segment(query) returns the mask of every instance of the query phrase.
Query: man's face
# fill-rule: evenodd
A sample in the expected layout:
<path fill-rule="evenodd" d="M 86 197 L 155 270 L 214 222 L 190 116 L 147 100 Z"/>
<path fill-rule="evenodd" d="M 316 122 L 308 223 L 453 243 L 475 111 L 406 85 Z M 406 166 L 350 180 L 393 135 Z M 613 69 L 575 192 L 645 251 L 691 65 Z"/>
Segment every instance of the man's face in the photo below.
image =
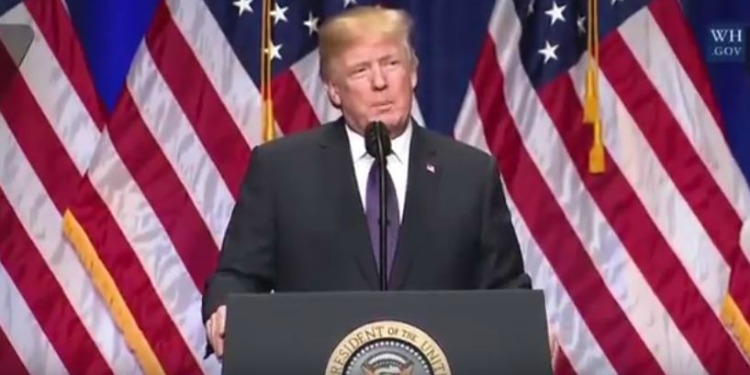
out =
<path fill-rule="evenodd" d="M 346 119 L 358 132 L 363 133 L 368 123 L 381 120 L 389 129 L 393 136 L 401 134 L 407 125 L 411 110 L 412 94 L 417 82 L 416 62 L 411 59 L 405 43 L 398 41 L 392 41 L 372 38 L 366 40 L 344 51 L 331 61 L 331 76 L 326 85 L 329 96 L 335 105 L 340 107 Z"/>

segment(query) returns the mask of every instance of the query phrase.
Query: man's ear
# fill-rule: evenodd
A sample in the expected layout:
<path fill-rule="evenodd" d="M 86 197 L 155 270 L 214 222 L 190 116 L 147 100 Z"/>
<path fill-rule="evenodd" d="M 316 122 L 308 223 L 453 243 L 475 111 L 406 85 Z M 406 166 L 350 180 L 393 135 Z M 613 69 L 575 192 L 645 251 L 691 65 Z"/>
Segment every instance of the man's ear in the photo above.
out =
<path fill-rule="evenodd" d="M 327 79 L 324 83 L 325 90 L 328 97 L 334 107 L 339 108 L 341 104 L 340 94 L 338 88 Z"/>
<path fill-rule="evenodd" d="M 418 82 L 418 67 L 419 61 L 415 53 L 412 56 L 412 66 L 410 78 L 411 82 L 412 89 L 413 91 L 416 87 Z"/>

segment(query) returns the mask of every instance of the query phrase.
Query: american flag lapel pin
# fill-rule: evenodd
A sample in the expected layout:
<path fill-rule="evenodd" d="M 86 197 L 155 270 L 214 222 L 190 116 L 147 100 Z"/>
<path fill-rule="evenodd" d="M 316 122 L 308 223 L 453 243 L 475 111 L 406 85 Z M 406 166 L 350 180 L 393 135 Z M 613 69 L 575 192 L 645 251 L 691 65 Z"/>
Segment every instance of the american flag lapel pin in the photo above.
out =
<path fill-rule="evenodd" d="M 435 166 L 433 164 L 429 163 L 427 163 L 426 166 L 426 170 L 431 173 L 435 173 Z"/>

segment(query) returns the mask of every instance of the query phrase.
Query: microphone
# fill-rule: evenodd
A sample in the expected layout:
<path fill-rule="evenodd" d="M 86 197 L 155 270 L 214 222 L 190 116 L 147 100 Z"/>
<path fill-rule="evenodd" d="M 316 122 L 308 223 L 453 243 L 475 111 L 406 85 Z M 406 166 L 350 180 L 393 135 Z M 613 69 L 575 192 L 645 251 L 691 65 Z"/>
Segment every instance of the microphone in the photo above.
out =
<path fill-rule="evenodd" d="M 386 221 L 387 215 L 386 172 L 386 157 L 392 152 L 389 132 L 386 126 L 379 121 L 369 123 L 365 130 L 365 144 L 367 152 L 379 162 L 379 171 L 380 181 L 378 189 L 380 201 L 379 210 L 379 240 L 380 288 L 384 291 L 388 289 L 387 260 L 387 225 Z"/>
<path fill-rule="evenodd" d="M 384 160 L 386 156 L 391 153 L 391 141 L 388 128 L 381 121 L 376 121 L 368 124 L 365 130 L 365 144 L 367 152 L 372 156 L 378 160 Z"/>

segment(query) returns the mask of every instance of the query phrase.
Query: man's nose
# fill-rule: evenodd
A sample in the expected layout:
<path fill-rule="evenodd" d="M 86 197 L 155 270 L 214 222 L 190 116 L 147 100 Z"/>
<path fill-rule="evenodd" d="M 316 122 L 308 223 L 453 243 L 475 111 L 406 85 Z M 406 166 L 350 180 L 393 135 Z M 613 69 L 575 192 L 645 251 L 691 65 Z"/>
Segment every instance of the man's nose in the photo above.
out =
<path fill-rule="evenodd" d="M 387 83 L 386 79 L 385 74 L 381 66 L 377 65 L 372 69 L 372 74 L 371 81 L 373 89 L 377 90 L 381 90 L 387 87 Z"/>

